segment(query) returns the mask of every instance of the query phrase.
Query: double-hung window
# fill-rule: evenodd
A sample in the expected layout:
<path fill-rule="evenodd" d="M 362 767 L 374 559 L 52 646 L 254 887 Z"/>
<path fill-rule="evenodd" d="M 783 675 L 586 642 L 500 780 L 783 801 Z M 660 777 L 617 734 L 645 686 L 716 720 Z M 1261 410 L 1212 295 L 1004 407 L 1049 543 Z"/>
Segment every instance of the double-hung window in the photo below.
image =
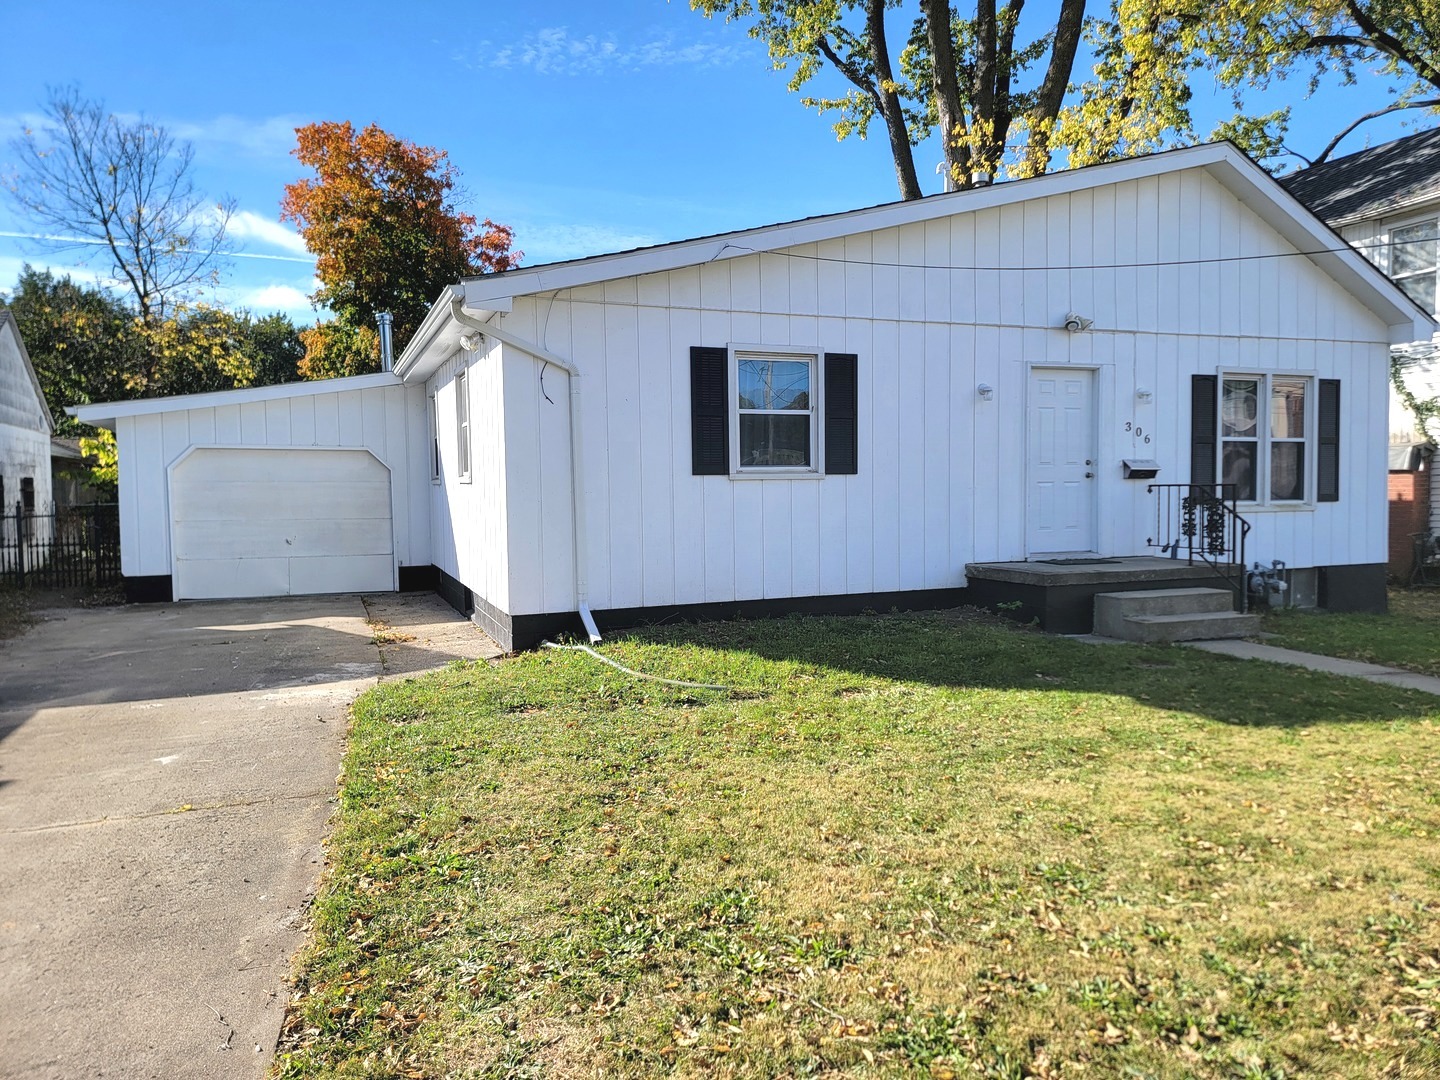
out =
<path fill-rule="evenodd" d="M 454 382 L 456 397 L 457 442 L 457 472 L 460 480 L 469 481 L 471 473 L 471 448 L 468 379 L 466 370 L 462 369 L 456 375 Z"/>
<path fill-rule="evenodd" d="M 818 472 L 819 425 L 818 398 L 819 374 L 817 353 L 785 350 L 754 350 L 737 348 L 732 351 L 734 378 L 733 426 L 735 451 L 734 470 L 738 473 Z"/>
<path fill-rule="evenodd" d="M 1239 502 L 1263 504 L 1303 504 L 1310 498 L 1314 456 L 1311 449 L 1315 436 L 1313 378 L 1282 373 L 1254 374 L 1226 374 L 1222 376 L 1220 400 L 1220 482 L 1231 486 Z"/>
<path fill-rule="evenodd" d="M 1437 294 L 1436 284 L 1437 268 L 1440 262 L 1440 224 L 1434 219 L 1390 229 L 1390 276 L 1406 293 L 1428 312 L 1435 314 Z"/>

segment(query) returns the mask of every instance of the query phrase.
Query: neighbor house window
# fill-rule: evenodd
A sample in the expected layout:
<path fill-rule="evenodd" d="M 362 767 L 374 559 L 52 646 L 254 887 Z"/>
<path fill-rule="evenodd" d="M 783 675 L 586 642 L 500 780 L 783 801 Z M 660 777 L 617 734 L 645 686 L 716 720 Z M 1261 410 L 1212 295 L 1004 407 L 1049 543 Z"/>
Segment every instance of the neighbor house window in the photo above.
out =
<path fill-rule="evenodd" d="M 734 427 L 736 452 L 735 467 L 740 472 L 816 471 L 818 436 L 817 389 L 818 385 L 817 354 L 810 352 L 734 349 L 735 397 Z"/>
<path fill-rule="evenodd" d="M 428 419 L 430 446 L 431 480 L 438 482 L 441 477 L 441 461 L 439 437 L 437 401 L 436 396 L 432 394 L 428 396 Z"/>
<path fill-rule="evenodd" d="M 469 480 L 471 471 L 470 456 L 470 430 L 467 371 L 462 370 L 457 373 L 454 381 L 456 397 L 457 441 L 457 467 L 458 475 L 461 480 Z"/>
<path fill-rule="evenodd" d="M 26 513 L 34 513 L 36 508 L 35 488 L 33 478 L 25 477 L 20 480 L 20 490 L 23 509 Z"/>
<path fill-rule="evenodd" d="M 1311 420 L 1313 409 L 1311 377 L 1277 374 L 1228 374 L 1223 377 L 1220 399 L 1220 480 L 1231 486 L 1240 502 L 1267 504 L 1303 503 L 1307 499 L 1312 456 L 1308 449 L 1314 436 Z"/>
<path fill-rule="evenodd" d="M 1406 293 L 1428 312 L 1436 313 L 1436 293 L 1437 255 L 1437 243 L 1440 239 L 1440 230 L 1435 219 L 1397 228 L 1391 229 L 1390 276 Z"/>

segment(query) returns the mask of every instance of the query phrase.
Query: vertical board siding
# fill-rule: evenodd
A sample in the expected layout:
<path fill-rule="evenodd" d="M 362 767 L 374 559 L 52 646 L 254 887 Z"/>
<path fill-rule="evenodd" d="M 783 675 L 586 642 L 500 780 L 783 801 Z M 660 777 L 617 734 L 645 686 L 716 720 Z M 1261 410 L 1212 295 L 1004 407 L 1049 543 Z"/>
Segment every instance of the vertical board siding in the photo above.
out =
<path fill-rule="evenodd" d="M 1143 554 L 1154 527 L 1154 504 L 1142 484 L 1121 479 L 1121 458 L 1159 460 L 1161 483 L 1189 480 L 1190 376 L 1232 368 L 1301 371 L 1344 381 L 1346 431 L 1383 431 L 1387 394 L 1387 332 L 1378 319 L 1209 176 L 1198 169 L 864 234 L 545 296 L 517 298 L 505 326 L 573 360 L 582 371 L 588 596 L 595 609 L 961 586 L 966 562 L 1025 558 L 1025 411 L 1030 366 L 1071 364 L 1096 368 L 1097 518 L 1105 554 Z M 810 479 L 741 480 L 692 474 L 689 429 L 689 349 L 754 342 L 858 354 L 859 466 L 857 474 Z M 539 391 L 539 362 L 506 350 L 502 452 L 525 456 L 507 465 L 505 545 L 510 559 L 508 610 L 515 615 L 574 609 L 567 380 L 552 367 L 544 376 L 553 407 Z M 1343 499 L 1304 510 L 1253 512 L 1250 556 L 1301 566 L 1385 561 L 1383 438 L 1342 442 Z M 1069 334 L 1060 327 L 1070 311 L 1095 321 L 1089 333 Z M 436 552 L 459 525 L 436 522 Z M 1268 256 L 1229 264 L 1194 260 Z M 449 571 L 492 598 L 462 571 Z"/>
<path fill-rule="evenodd" d="M 128 576 L 171 575 L 169 468 L 193 447 L 287 448 L 365 446 L 390 469 L 395 556 L 399 565 L 425 565 L 431 561 L 429 518 L 411 504 L 418 473 L 414 467 L 406 402 L 419 394 L 419 389 L 399 386 L 330 392 L 119 418 L 115 430 L 120 451 L 119 490 L 123 573 Z M 364 395 L 369 395 L 370 409 L 361 407 Z"/>

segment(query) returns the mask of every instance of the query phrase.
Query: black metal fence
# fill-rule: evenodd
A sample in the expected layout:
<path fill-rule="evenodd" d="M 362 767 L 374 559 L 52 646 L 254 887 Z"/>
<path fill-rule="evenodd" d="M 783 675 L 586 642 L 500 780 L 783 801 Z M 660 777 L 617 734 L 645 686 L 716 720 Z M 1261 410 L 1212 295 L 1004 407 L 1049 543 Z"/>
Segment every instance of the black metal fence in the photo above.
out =
<path fill-rule="evenodd" d="M 101 587 L 121 582 L 118 507 L 114 505 L 92 505 L 56 508 L 49 511 L 26 510 L 19 501 L 0 520 L 0 585 L 26 588 Z"/>

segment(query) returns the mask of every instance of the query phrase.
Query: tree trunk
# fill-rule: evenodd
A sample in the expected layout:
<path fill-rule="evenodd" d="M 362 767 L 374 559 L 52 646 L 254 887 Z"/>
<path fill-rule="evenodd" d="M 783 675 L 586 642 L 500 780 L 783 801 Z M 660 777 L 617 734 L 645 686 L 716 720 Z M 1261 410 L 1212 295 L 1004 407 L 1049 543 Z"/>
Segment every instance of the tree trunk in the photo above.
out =
<path fill-rule="evenodd" d="M 1029 144 L 1026 155 L 1034 174 L 1045 173 L 1049 164 L 1049 148 L 1053 125 L 1063 104 L 1071 75 L 1083 27 L 1086 4 L 1084 0 L 1062 0 L 1046 74 L 1030 116 Z"/>
<path fill-rule="evenodd" d="M 875 97 L 887 130 L 896 171 L 898 185 L 903 199 L 912 200 L 922 197 L 915 168 L 912 148 L 901 102 L 895 86 L 884 26 L 885 0 L 866 0 L 866 23 L 876 78 Z"/>
<path fill-rule="evenodd" d="M 977 168 L 993 172 L 995 162 L 991 160 L 988 150 L 996 134 L 994 130 L 995 109 L 997 13 L 994 0 L 977 0 L 975 21 L 976 55 L 972 93 L 972 125 L 979 141 L 972 149 L 972 158 Z"/>
<path fill-rule="evenodd" d="M 970 153 L 965 137 L 965 122 L 954 55 L 952 31 L 952 11 L 950 0 L 922 0 L 921 7 L 926 26 L 932 62 L 934 90 L 946 167 L 950 180 L 946 189 L 969 186 Z"/>

